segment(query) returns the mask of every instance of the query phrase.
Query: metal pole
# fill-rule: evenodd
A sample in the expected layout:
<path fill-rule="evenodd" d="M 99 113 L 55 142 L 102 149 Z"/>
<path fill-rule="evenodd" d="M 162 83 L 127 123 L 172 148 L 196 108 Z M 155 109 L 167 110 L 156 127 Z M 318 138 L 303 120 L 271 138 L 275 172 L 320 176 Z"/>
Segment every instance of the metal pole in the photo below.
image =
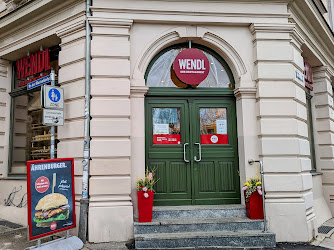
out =
<path fill-rule="evenodd" d="M 53 159 L 55 158 L 55 126 L 51 126 L 51 136 L 50 153 L 50 158 Z M 51 86 L 55 86 L 55 73 L 53 69 L 51 69 L 50 77 L 51 79 Z"/>
<path fill-rule="evenodd" d="M 264 232 L 268 231 L 267 230 L 267 222 L 266 217 L 265 200 L 265 192 L 264 175 L 263 164 L 261 160 L 254 160 L 250 159 L 252 160 L 248 160 L 248 163 L 253 166 L 254 162 L 258 162 L 260 165 L 260 172 L 261 176 L 262 190 L 263 209 L 264 223 Z"/>
<path fill-rule="evenodd" d="M 80 208 L 79 229 L 78 236 L 82 240 L 84 244 L 87 240 L 88 209 L 89 205 L 88 187 L 90 158 L 90 83 L 91 71 L 90 67 L 91 59 L 91 28 L 88 19 L 91 15 L 90 10 L 91 0 L 86 0 L 86 51 L 85 80 L 85 111 L 84 134 L 84 146 L 82 166 L 83 167 L 82 190 L 82 198 L 80 201 Z"/>
<path fill-rule="evenodd" d="M 261 180 L 262 186 L 262 194 L 263 204 L 263 208 L 264 224 L 264 231 L 267 231 L 266 215 L 265 202 L 265 192 L 264 181 L 264 177 L 263 164 L 261 160 L 258 161 L 260 165 Z"/>
<path fill-rule="evenodd" d="M 41 239 L 38 239 L 37 242 L 37 248 L 40 248 L 41 246 Z"/>
<path fill-rule="evenodd" d="M 189 48 L 191 48 L 192 44 L 192 42 L 193 41 L 189 40 L 188 41 Z"/>

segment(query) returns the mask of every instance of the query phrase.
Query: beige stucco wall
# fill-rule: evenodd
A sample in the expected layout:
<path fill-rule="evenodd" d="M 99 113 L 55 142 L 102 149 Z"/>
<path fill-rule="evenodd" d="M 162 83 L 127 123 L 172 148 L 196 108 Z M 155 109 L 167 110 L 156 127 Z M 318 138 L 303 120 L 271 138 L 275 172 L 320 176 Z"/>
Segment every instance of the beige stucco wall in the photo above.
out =
<path fill-rule="evenodd" d="M 144 99 L 146 91 L 144 76 L 147 67 L 156 54 L 168 46 L 190 39 L 213 49 L 225 59 L 231 68 L 236 82 L 235 93 L 236 99 L 240 179 L 241 185 L 246 179 L 258 175 L 259 167 L 248 165 L 248 159 L 261 159 L 264 163 L 267 213 L 269 222 L 269 230 L 277 234 L 277 241 L 310 241 L 315 234 L 317 226 L 315 204 L 327 202 L 333 212 L 333 205 L 330 201 L 334 194 L 334 186 L 331 178 L 334 158 L 332 154 L 333 149 L 331 136 L 324 135 L 328 131 L 321 124 L 332 127 L 332 106 L 329 102 L 332 92 L 328 89 L 324 95 L 316 95 L 317 103 L 327 99 L 328 103 L 318 104 L 318 108 L 328 107 L 322 114 L 327 112 L 329 116 L 317 117 L 315 130 L 316 142 L 319 150 L 318 159 L 319 171 L 323 171 L 322 183 L 326 183 L 323 198 L 321 191 L 313 198 L 313 189 L 308 138 L 306 104 L 304 83 L 295 78 L 296 72 L 303 72 L 302 43 L 310 49 L 314 57 L 326 65 L 331 76 L 318 81 L 325 82 L 326 88 L 330 88 L 334 62 L 325 45 L 306 32 L 304 18 L 288 10 L 287 3 L 274 1 L 267 4 L 261 2 L 217 1 L 212 4 L 202 1 L 173 1 L 173 5 L 168 1 L 95 0 L 91 9 L 93 16 L 88 19 L 92 27 L 91 59 L 91 142 L 89 226 L 88 240 L 93 242 L 125 241 L 133 238 L 133 220 L 137 217 L 135 185 L 136 178 L 143 176 L 145 167 Z M 0 57 L 14 61 L 26 54 L 27 50 L 49 45 L 55 42 L 60 43 L 61 49 L 59 56 L 59 82 L 65 90 L 65 125 L 58 130 L 58 157 L 75 157 L 75 182 L 77 207 L 81 196 L 82 166 L 84 138 L 84 107 L 85 47 L 84 1 L 68 1 L 59 5 L 51 1 L 36 0 L 32 6 L 24 6 L 15 16 L 0 20 Z M 7 154 L 9 126 L 9 120 L 0 112 L 0 155 L 0 177 L 7 176 Z M 7 92 L 10 84 L 7 61 L 0 60 L 0 96 L 7 98 L 5 102 L 0 98 L 0 110 L 9 111 Z M 44 10 L 33 16 L 28 12 L 34 9 Z M 7 191 L 1 188 L 6 182 L 0 179 L 0 187 L 5 197 Z M 48 6 L 52 6 L 58 10 L 46 11 Z M 12 185 L 19 185 L 20 181 L 11 181 Z M 317 177 L 318 192 L 320 182 Z M 190 3 L 193 11 L 189 12 Z M 21 19 L 15 23 L 15 18 Z M 295 5 L 290 8 L 299 8 Z"/>

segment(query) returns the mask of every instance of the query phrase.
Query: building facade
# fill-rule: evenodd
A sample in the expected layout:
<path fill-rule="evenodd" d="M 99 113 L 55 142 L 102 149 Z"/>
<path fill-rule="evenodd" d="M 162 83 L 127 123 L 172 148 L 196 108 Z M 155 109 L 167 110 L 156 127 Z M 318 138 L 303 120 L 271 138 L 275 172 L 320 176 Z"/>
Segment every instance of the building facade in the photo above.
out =
<path fill-rule="evenodd" d="M 334 214 L 334 120 L 333 97 L 334 63 L 334 35 L 315 3 L 311 0 L 295 1 L 208 1 L 94 0 L 90 8 L 91 16 L 87 18 L 91 28 L 91 58 L 85 56 L 85 38 L 86 2 L 77 0 L 59 1 L 50 0 L 14 1 L 0 1 L 3 10 L 0 25 L 0 217 L 25 224 L 26 160 L 47 158 L 49 146 L 43 139 L 48 138 L 49 128 L 41 128 L 38 106 L 40 102 L 39 91 L 28 92 L 25 84 L 54 68 L 65 97 L 65 125 L 57 128 L 57 158 L 73 157 L 75 161 L 75 184 L 77 212 L 79 208 L 82 190 L 82 164 L 84 147 L 85 87 L 85 60 L 91 60 L 90 89 L 90 151 L 88 241 L 93 242 L 126 241 L 133 238 L 133 224 L 137 217 L 136 180 L 144 175 L 146 166 L 154 166 L 160 179 L 156 192 L 156 205 L 245 204 L 241 188 L 246 180 L 259 174 L 259 168 L 248 164 L 248 159 L 262 159 L 264 166 L 267 215 L 270 231 L 276 233 L 277 241 L 310 241 L 317 233 L 317 228 Z M 173 84 L 170 67 L 177 54 L 189 46 L 189 40 L 192 47 L 204 51 L 210 63 L 209 77 L 195 89 Z M 44 69 L 38 70 L 32 63 L 40 54 L 44 56 Z M 204 137 L 218 133 L 217 140 L 224 140 L 213 147 Z M 166 145 L 157 139 L 158 134 L 168 135 L 174 143 Z M 198 155 L 198 146 L 202 146 L 202 156 Z M 218 130 L 218 121 L 226 121 Z M 307 66 L 307 74 L 304 80 L 304 71 Z"/>

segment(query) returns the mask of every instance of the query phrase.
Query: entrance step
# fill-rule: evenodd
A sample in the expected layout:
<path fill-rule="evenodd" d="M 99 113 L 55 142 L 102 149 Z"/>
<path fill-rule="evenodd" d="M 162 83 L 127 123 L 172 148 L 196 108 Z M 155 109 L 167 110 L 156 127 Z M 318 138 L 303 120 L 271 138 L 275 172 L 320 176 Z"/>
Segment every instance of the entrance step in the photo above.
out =
<path fill-rule="evenodd" d="M 141 223 L 135 222 L 134 233 L 137 234 L 148 234 L 163 233 L 186 232 L 216 231 L 228 231 L 251 230 L 263 230 L 263 220 L 251 220 L 247 218 L 237 217 L 232 218 L 199 218 L 172 220 L 153 220 L 149 223 Z"/>
<path fill-rule="evenodd" d="M 205 205 L 201 206 L 169 206 L 153 207 L 153 219 L 181 219 L 202 218 L 217 218 L 240 217 L 245 217 L 246 215 L 245 207 L 241 205 Z"/>
<path fill-rule="evenodd" d="M 240 231 L 232 232 L 228 231 L 198 232 L 174 233 L 150 234 L 139 234 L 135 236 L 136 249 L 162 249 L 185 248 L 210 247 L 214 248 L 239 247 L 275 247 L 275 234 L 271 233 L 265 233 L 261 231 L 257 231 Z"/>
<path fill-rule="evenodd" d="M 169 207 L 153 207 L 153 220 L 149 223 L 134 223 L 134 230 L 136 249 L 169 249 L 186 248 L 211 247 L 215 248 L 254 247 L 274 247 L 276 243 L 275 240 L 275 234 L 268 232 L 263 232 L 263 220 L 251 220 L 246 217 L 245 207 L 241 205 L 212 205 L 208 206 L 191 206 Z"/>

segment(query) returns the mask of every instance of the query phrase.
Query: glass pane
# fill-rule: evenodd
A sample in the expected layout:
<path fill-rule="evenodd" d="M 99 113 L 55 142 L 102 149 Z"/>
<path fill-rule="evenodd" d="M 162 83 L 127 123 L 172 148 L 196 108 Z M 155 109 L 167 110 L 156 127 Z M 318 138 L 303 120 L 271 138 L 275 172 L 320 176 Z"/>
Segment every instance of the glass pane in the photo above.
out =
<path fill-rule="evenodd" d="M 179 52 L 187 48 L 176 48 L 168 51 L 162 55 L 155 61 L 150 70 L 147 79 L 147 86 L 152 87 L 176 87 L 171 78 L 171 68 L 174 61 Z M 202 51 L 207 57 L 209 61 L 210 65 L 210 69 L 209 74 L 203 82 L 198 85 L 199 88 L 203 87 L 208 88 L 232 88 L 230 80 L 224 68 L 220 62 L 216 58 L 210 54 L 202 50 Z"/>
<path fill-rule="evenodd" d="M 42 125 L 42 119 L 43 111 L 41 107 L 40 90 L 35 92 L 26 94 L 15 98 L 14 101 L 14 110 L 13 133 L 12 163 L 11 168 L 11 173 L 20 174 L 26 173 L 26 161 L 31 160 L 50 159 L 50 151 L 51 127 Z M 55 148 L 55 159 L 57 156 L 57 151 Z M 55 127 L 55 132 L 57 132 L 57 127 Z M 57 134 L 55 134 L 55 138 L 57 138 Z"/>
<path fill-rule="evenodd" d="M 200 126 L 201 140 L 201 144 L 228 144 L 227 121 L 226 108 L 200 108 Z"/>
<path fill-rule="evenodd" d="M 153 128 L 153 144 L 181 144 L 180 121 L 180 108 L 152 108 Z"/>

